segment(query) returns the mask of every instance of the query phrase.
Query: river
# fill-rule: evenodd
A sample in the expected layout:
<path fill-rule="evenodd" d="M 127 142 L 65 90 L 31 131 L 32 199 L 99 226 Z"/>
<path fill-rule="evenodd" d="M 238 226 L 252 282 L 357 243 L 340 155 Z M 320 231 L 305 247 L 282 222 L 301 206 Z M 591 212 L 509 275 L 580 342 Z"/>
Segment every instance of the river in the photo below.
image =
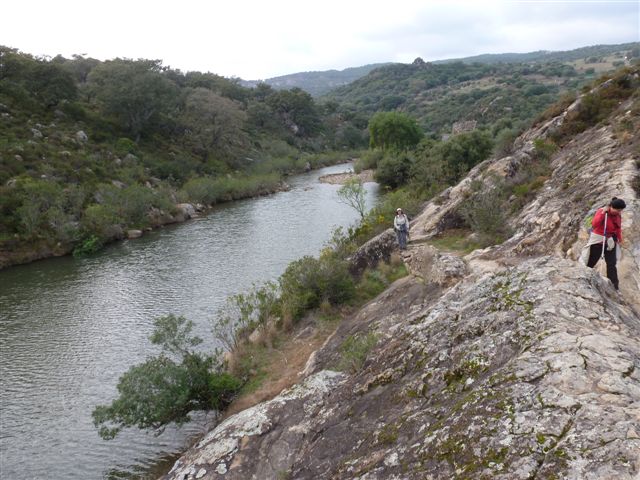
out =
<path fill-rule="evenodd" d="M 117 379 L 131 366 L 158 352 L 148 341 L 154 318 L 171 313 L 193 320 L 196 332 L 212 347 L 211 322 L 228 296 L 248 290 L 252 284 L 274 279 L 284 271 L 288 263 L 305 255 L 317 255 L 335 227 L 355 224 L 359 214 L 337 200 L 337 186 L 317 182 L 320 175 L 345 171 L 349 164 L 330 167 L 290 178 L 291 190 L 268 196 L 221 205 L 202 218 L 151 232 L 140 239 L 117 243 L 88 258 L 63 257 L 41 261 L 0 271 L 0 477 L 8 479 L 80 479 L 153 478 L 201 433 L 210 419 L 201 414 L 190 424 L 179 429 L 171 427 L 159 436 L 132 429 L 122 432 L 115 440 L 105 441 L 98 436 L 90 415 L 95 405 L 109 403 L 116 395 Z M 377 184 L 367 183 L 367 205 L 372 207 L 377 195 Z"/>

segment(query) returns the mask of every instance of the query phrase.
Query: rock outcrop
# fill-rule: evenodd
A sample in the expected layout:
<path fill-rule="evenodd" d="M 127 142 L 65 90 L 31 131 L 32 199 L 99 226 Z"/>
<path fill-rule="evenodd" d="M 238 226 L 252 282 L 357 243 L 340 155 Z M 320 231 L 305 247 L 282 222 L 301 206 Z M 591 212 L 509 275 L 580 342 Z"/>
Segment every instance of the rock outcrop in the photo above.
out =
<path fill-rule="evenodd" d="M 543 139 L 562 123 L 565 113 L 519 137 L 512 156 L 486 161 L 472 170 L 466 179 L 426 205 L 424 212 L 412 222 L 412 243 L 404 256 L 411 275 L 400 280 L 341 324 L 305 369 L 301 384 L 271 400 L 229 418 L 185 454 L 165 479 L 509 479 L 635 479 L 640 477 L 640 220 L 638 193 L 638 136 L 624 139 L 616 133 L 616 120 L 635 108 L 631 124 L 638 129 L 637 105 L 620 104 L 613 121 L 584 131 L 551 157 L 551 175 L 533 199 L 510 220 L 513 235 L 503 243 L 463 256 L 439 251 L 427 243 L 432 238 L 460 224 L 459 205 L 479 183 L 490 189 L 495 178 L 512 176 L 533 157 L 535 140 Z M 621 291 L 617 292 L 606 278 L 575 261 L 586 212 L 616 195 L 625 199 L 629 208 L 623 213 L 626 248 L 620 265 Z M 372 335 L 378 340 L 359 371 L 338 374 L 345 340 Z M 386 255 L 394 236 L 388 231 L 369 242 L 354 258 L 354 265 L 370 265 Z"/>

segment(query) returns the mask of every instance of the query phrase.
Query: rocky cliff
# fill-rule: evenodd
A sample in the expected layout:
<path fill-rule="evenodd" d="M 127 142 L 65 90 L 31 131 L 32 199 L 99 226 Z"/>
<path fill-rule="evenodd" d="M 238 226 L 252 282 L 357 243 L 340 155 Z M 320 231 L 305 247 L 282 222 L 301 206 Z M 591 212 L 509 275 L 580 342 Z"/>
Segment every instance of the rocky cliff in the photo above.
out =
<path fill-rule="evenodd" d="M 509 220 L 513 235 L 502 244 L 462 256 L 437 250 L 428 240 L 459 224 L 458 206 L 480 185 L 489 190 L 498 178 L 509 178 L 533 158 L 535 140 L 544 139 L 560 126 L 573 107 L 518 138 L 513 155 L 488 161 L 474 168 L 466 179 L 427 204 L 412 226 L 412 243 L 404 258 L 412 275 L 400 280 L 346 321 L 310 360 L 299 384 L 271 400 L 228 418 L 177 461 L 167 479 L 557 479 L 634 479 L 640 476 L 640 239 L 638 99 L 620 104 L 609 120 L 576 136 L 551 157 L 551 174 L 535 197 Z M 621 289 L 618 293 L 606 278 L 574 261 L 584 241 L 583 225 L 588 209 L 603 204 L 615 194 L 628 202 L 622 218 L 626 244 L 620 264 Z M 361 369 L 354 373 L 336 372 L 345 338 L 371 334 L 378 340 Z M 366 246 L 371 258 L 383 257 L 373 242 Z M 620 124 L 632 127 L 632 135 L 620 135 Z M 380 240 L 383 249 L 388 249 L 388 232 Z"/>

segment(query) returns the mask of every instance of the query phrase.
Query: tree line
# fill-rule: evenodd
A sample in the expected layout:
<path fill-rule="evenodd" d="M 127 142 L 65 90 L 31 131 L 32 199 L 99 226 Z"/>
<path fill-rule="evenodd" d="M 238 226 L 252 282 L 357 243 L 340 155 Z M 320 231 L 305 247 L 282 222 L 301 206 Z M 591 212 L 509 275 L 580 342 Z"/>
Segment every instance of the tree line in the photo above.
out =
<path fill-rule="evenodd" d="M 61 245 L 65 248 L 89 248 L 122 236 L 126 228 L 143 228 L 163 222 L 162 218 L 175 214 L 174 205 L 180 202 L 215 203 L 280 189 L 280 175 L 337 161 L 341 156 L 327 152 L 344 152 L 367 145 L 366 119 L 345 119 L 334 106 L 319 103 L 301 89 L 277 90 L 263 83 L 252 89 L 241 86 L 238 81 L 211 73 L 185 72 L 165 66 L 158 60 L 119 58 L 103 62 L 83 56 L 39 58 L 0 46 L 0 123 L 3 133 L 0 143 L 0 250 L 17 250 L 27 245 Z"/>

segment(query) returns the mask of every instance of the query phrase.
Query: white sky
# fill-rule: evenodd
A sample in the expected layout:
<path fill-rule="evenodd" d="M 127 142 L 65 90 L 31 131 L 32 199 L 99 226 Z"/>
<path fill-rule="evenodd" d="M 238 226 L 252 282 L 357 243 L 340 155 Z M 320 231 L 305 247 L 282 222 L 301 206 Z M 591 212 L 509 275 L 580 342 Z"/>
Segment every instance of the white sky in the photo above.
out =
<path fill-rule="evenodd" d="M 195 70 L 248 79 L 262 79 L 303 71 L 341 69 L 382 62 L 412 62 L 418 55 L 426 61 L 489 53 L 526 52 L 540 50 L 567 50 L 588 45 L 626 43 L 640 40 L 640 0 L 579 1 L 451 0 L 323 0 L 319 1 L 291 0 L 154 0 L 4 0 L 0 8 L 0 44 L 36 55 L 83 54 L 102 60 L 118 57 L 160 59 L 166 65 L 186 71 Z"/>

